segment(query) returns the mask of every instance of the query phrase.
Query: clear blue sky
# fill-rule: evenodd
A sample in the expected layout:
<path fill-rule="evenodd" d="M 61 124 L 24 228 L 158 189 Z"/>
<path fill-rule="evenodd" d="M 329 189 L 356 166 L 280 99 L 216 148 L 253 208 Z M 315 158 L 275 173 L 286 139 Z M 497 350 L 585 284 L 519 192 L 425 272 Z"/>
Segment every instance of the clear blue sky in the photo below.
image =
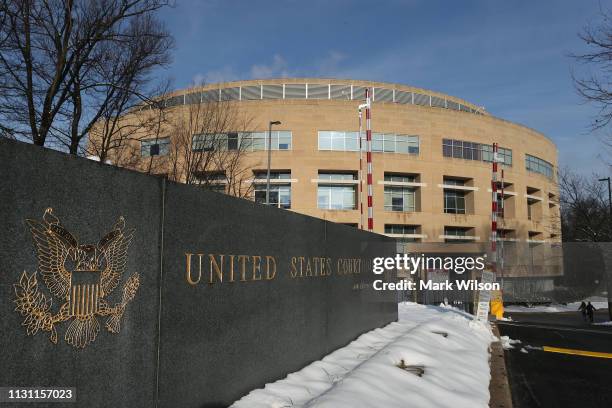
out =
<path fill-rule="evenodd" d="M 585 70 L 567 55 L 585 49 L 577 34 L 588 22 L 596 21 L 600 3 L 594 0 L 522 1 L 383 0 L 379 1 L 321 0 L 248 1 L 228 0 L 177 0 L 177 7 L 164 11 L 163 18 L 177 41 L 172 66 L 161 74 L 172 78 L 174 87 L 181 88 L 202 80 L 207 82 L 287 76 L 326 77 L 375 80 L 401 83 L 434 90 L 460 97 L 485 108 L 493 115 L 529 126 L 544 133 L 558 143 L 560 166 L 566 165 L 584 174 L 597 173 L 607 176 L 611 159 L 600 140 L 605 134 L 594 135 L 587 129 L 596 110 L 578 97 L 572 83 L 571 72 L 581 73 Z"/>

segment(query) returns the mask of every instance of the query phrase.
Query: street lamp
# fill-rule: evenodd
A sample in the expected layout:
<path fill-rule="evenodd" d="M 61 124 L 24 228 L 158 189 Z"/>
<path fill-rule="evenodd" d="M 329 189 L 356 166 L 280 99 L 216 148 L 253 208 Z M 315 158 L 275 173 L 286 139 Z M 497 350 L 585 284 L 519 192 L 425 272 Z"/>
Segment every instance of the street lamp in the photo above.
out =
<path fill-rule="evenodd" d="M 266 189 L 266 198 L 265 202 L 268 206 L 270 203 L 269 197 L 270 195 L 270 177 L 271 155 L 271 134 L 273 125 L 279 125 L 282 123 L 279 121 L 269 121 L 268 144 L 268 155 L 267 166 Z"/>
<path fill-rule="evenodd" d="M 606 273 L 608 304 L 608 312 L 611 321 L 612 319 L 612 274 L 609 270 L 612 266 L 605 264 Z M 612 231 L 612 196 L 611 181 L 610 177 L 598 179 L 600 182 L 607 181 L 608 191 L 609 217 L 610 234 Z M 607 245 L 612 245 L 612 244 L 608 243 Z"/>

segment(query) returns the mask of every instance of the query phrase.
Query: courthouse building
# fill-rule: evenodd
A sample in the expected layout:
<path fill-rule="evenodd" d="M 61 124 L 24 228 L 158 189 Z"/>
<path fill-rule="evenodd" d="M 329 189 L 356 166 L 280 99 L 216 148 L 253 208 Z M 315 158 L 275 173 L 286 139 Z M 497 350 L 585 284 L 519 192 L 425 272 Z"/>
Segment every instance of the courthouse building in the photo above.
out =
<path fill-rule="evenodd" d="M 355 226 L 361 223 L 358 192 L 360 162 L 358 106 L 363 103 L 366 86 L 371 89 L 372 101 L 373 201 L 374 231 L 409 242 L 489 242 L 491 234 L 491 215 L 492 143 L 498 143 L 504 174 L 503 220 L 499 223 L 504 241 L 535 243 L 560 242 L 558 191 L 556 176 L 557 148 L 545 135 L 525 126 L 492 116 L 484 108 L 452 96 L 404 85 L 366 81 L 299 78 L 241 81 L 210 85 L 173 93 L 165 105 L 177 114 L 202 101 L 229 101 L 252 118 L 252 132 L 227 132 L 227 148 L 231 149 L 248 140 L 250 148 L 244 159 L 252 174 L 252 198 L 261 202 L 265 200 L 268 126 L 271 121 L 282 122 L 273 127 L 271 147 L 271 202 L 278 207 L 335 222 Z M 164 156 L 172 142 L 172 134 L 143 138 L 138 147 L 144 161 L 152 155 Z M 222 176 L 214 189 L 224 191 Z"/>

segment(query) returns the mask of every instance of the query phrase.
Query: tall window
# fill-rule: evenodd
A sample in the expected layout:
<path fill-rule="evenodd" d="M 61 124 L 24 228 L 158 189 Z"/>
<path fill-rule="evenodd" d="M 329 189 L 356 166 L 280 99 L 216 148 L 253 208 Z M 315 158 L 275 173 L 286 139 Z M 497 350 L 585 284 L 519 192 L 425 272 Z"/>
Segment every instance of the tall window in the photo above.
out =
<path fill-rule="evenodd" d="M 444 192 L 444 212 L 452 214 L 466 214 L 465 197 L 465 192 L 461 191 L 445 189 Z"/>
<path fill-rule="evenodd" d="M 356 208 L 356 174 L 352 173 L 331 173 L 325 172 L 319 174 L 319 180 L 317 198 L 318 208 L 330 210 L 351 210 Z"/>
<path fill-rule="evenodd" d="M 443 139 L 442 144 L 443 156 L 448 157 L 479 161 L 492 162 L 493 160 L 493 154 L 492 145 L 478 143 L 451 139 Z M 498 150 L 498 155 L 504 164 L 508 166 L 512 166 L 512 153 L 511 149 L 499 147 Z"/>
<path fill-rule="evenodd" d="M 275 171 L 270 173 L 270 181 L 271 179 L 269 198 L 270 205 L 287 209 L 291 208 L 291 185 L 289 180 L 291 177 L 291 172 L 283 172 Z M 255 202 L 265 204 L 266 202 L 266 183 L 260 181 L 265 181 L 267 177 L 267 172 L 255 172 L 254 196 Z M 282 181 L 286 179 L 286 183 Z"/>
<path fill-rule="evenodd" d="M 415 211 L 415 188 L 406 187 L 384 186 L 384 207 L 386 211 L 412 212 Z"/>
<path fill-rule="evenodd" d="M 151 139 L 141 140 L 141 156 L 143 157 L 160 156 L 167 155 L 169 151 L 170 139 L 167 137 L 163 138 Z"/>
<path fill-rule="evenodd" d="M 526 162 L 526 169 L 529 171 L 538 173 L 543 175 L 549 178 L 553 178 L 553 165 L 548 162 L 537 157 L 526 154 L 525 156 Z"/>

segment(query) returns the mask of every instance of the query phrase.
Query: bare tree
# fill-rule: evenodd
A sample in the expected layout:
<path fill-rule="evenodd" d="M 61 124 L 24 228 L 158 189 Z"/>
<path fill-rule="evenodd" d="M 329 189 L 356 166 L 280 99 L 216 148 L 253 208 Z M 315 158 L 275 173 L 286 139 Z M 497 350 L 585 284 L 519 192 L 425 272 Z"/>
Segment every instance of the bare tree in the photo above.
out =
<path fill-rule="evenodd" d="M 612 120 L 612 11 L 601 8 L 598 23 L 586 26 L 578 36 L 588 45 L 588 52 L 572 55 L 578 62 L 592 67 L 595 72 L 585 76 L 579 77 L 572 75 L 578 93 L 586 100 L 599 108 L 599 112 L 592 124 L 592 129 L 599 129 L 607 126 Z"/>
<path fill-rule="evenodd" d="M 245 158 L 251 146 L 250 129 L 252 119 L 241 112 L 237 104 L 227 101 L 201 101 L 189 104 L 184 110 L 177 110 L 170 118 L 168 128 L 171 142 L 166 160 L 167 173 L 169 180 L 201 186 L 208 189 L 221 188 L 228 194 L 243 198 L 252 196 L 251 167 L 246 165 Z"/>
<path fill-rule="evenodd" d="M 105 163 L 111 156 L 115 159 L 114 164 L 124 167 L 134 167 L 140 159 L 140 154 L 136 154 L 134 142 L 138 142 L 144 139 L 150 139 L 153 134 L 157 140 L 161 137 L 163 127 L 167 124 L 165 100 L 171 83 L 167 82 L 160 86 L 156 99 L 150 99 L 136 106 L 128 106 L 127 102 L 130 96 L 126 94 L 121 98 L 116 98 L 103 113 L 96 124 L 90 129 L 87 147 L 87 156 L 94 157 Z M 152 156 L 146 172 L 152 172 L 152 162 Z"/>
<path fill-rule="evenodd" d="M 169 4 L 169 0 L 1 0 L 0 5 L 0 89 L 0 121 L 12 134 L 31 139 L 33 143 L 41 146 L 53 143 L 65 148 L 73 154 L 78 154 L 82 142 L 96 122 L 112 113 L 119 116 L 145 94 L 153 70 L 168 63 L 172 40 L 155 14 Z"/>
<path fill-rule="evenodd" d="M 562 236 L 564 241 L 599 242 L 609 242 L 612 235 L 610 228 L 609 212 L 607 200 L 607 193 L 604 189 L 603 183 L 599 182 L 596 175 L 589 178 L 573 173 L 567 169 L 563 169 L 559 173 Z"/>

